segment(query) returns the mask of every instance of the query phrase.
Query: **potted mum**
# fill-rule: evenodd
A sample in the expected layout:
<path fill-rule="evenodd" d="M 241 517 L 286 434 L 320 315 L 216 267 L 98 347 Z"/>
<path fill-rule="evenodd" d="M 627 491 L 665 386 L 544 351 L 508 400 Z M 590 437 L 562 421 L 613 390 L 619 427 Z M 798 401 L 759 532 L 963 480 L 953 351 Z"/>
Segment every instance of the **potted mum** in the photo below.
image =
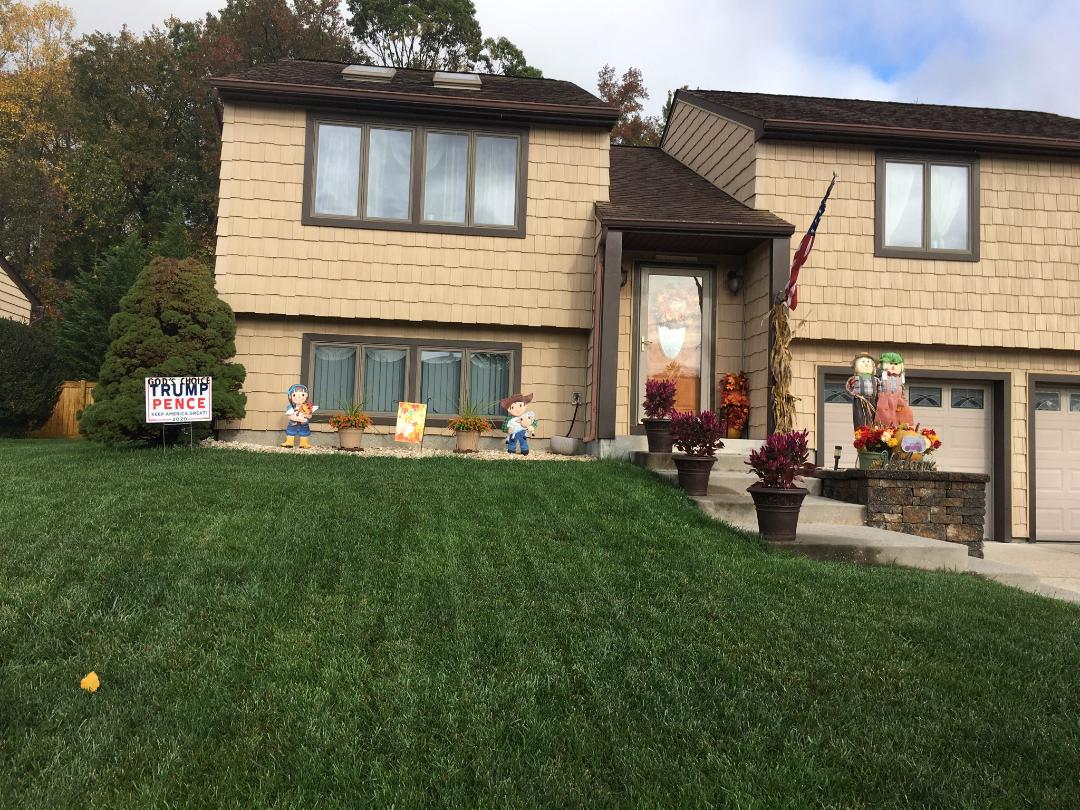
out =
<path fill-rule="evenodd" d="M 744 373 L 735 374 L 727 373 L 722 376 L 719 386 L 719 405 L 717 411 L 726 429 L 726 437 L 732 439 L 741 438 L 750 413 L 749 389 L 748 379 Z"/>
<path fill-rule="evenodd" d="M 493 429 L 491 422 L 471 405 L 466 405 L 461 408 L 459 415 L 449 421 L 448 428 L 454 433 L 456 442 L 455 453 L 474 453 L 478 451 L 479 440 L 482 433 Z"/>
<path fill-rule="evenodd" d="M 362 449 L 362 438 L 364 431 L 371 427 L 372 420 L 363 410 L 363 403 L 358 403 L 348 408 L 339 414 L 332 415 L 329 419 L 329 423 L 338 433 L 340 450 L 358 451 Z"/>
<path fill-rule="evenodd" d="M 751 452 L 747 463 L 760 480 L 747 488 L 755 503 L 760 534 L 771 540 L 795 541 L 799 515 L 802 502 L 807 493 L 806 489 L 795 486 L 795 480 L 813 472 L 814 466 L 809 462 L 808 433 L 804 430 L 771 434 L 761 448 Z"/>
<path fill-rule="evenodd" d="M 647 379 L 645 399 L 642 404 L 645 416 L 642 420 L 646 431 L 649 453 L 670 453 L 672 449 L 672 415 L 676 394 L 676 384 L 672 379 Z"/>
<path fill-rule="evenodd" d="M 699 414 L 674 412 L 671 419 L 671 431 L 674 444 L 684 454 L 676 454 L 673 459 L 677 469 L 679 486 L 689 495 L 707 495 L 709 479 L 715 460 L 715 451 L 723 447 L 720 418 L 713 411 L 703 411 Z"/>

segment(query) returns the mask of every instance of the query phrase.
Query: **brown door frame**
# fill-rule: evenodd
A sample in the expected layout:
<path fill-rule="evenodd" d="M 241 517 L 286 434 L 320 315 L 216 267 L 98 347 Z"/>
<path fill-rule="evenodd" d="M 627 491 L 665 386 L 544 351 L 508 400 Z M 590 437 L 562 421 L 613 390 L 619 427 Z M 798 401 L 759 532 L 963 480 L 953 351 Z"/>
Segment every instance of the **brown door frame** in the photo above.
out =
<path fill-rule="evenodd" d="M 1037 476 L 1036 443 L 1036 413 L 1034 392 L 1037 386 L 1044 385 L 1080 387 L 1080 375 L 1030 373 L 1027 375 L 1028 419 L 1027 441 L 1028 446 L 1028 542 L 1037 542 Z"/>
<path fill-rule="evenodd" d="M 695 264 L 689 262 L 659 261 L 643 259 L 634 262 L 631 296 L 630 394 L 629 435 L 645 435 L 644 425 L 639 424 L 641 404 L 638 400 L 639 370 L 641 330 L 641 303 L 642 279 L 646 270 L 652 268 L 688 271 L 687 275 L 696 270 L 704 277 L 709 278 L 708 305 L 702 312 L 703 326 L 708 318 L 709 335 L 708 344 L 702 346 L 702 365 L 706 366 L 704 353 L 709 352 L 708 367 L 708 379 L 702 376 L 704 400 L 708 409 L 713 407 L 715 392 L 715 380 L 717 280 L 719 275 L 719 265 L 712 263 Z"/>
<path fill-rule="evenodd" d="M 970 381 L 991 385 L 992 395 L 991 432 L 993 441 L 992 453 L 993 477 L 993 541 L 1010 542 L 1013 538 L 1011 513 L 1012 501 L 1011 466 L 1011 400 L 1012 374 L 1008 372 L 985 372 L 929 370 L 921 368 L 911 375 L 917 379 Z M 825 415 L 824 409 L 825 381 L 827 376 L 851 376 L 851 367 L 818 365 L 817 373 L 817 410 L 816 419 L 818 464 L 822 466 L 822 443 L 824 439 Z"/>

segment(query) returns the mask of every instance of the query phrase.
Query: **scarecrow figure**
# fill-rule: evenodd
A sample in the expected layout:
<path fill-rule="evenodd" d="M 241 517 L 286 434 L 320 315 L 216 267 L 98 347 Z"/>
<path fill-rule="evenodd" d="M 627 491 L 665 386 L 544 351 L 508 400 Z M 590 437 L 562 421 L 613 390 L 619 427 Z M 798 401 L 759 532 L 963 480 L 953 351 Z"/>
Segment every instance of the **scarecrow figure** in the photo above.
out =
<path fill-rule="evenodd" d="M 310 419 L 318 407 L 307 401 L 309 396 L 307 387 L 302 384 L 295 384 L 289 387 L 287 394 L 288 404 L 287 412 L 286 438 L 281 447 L 292 448 L 297 437 L 299 437 L 299 449 L 306 449 L 310 448 L 309 439 L 311 434 Z"/>
<path fill-rule="evenodd" d="M 852 398 L 853 425 L 856 429 L 865 425 L 873 425 L 876 420 L 876 403 L 878 398 L 879 382 L 875 375 L 876 369 L 876 362 L 871 354 L 864 352 L 857 355 L 852 362 L 853 375 L 847 380 L 845 387 L 847 392 Z"/>
<path fill-rule="evenodd" d="M 915 418 L 907 398 L 906 381 L 903 356 L 899 353 L 894 351 L 882 354 L 880 358 L 881 369 L 878 388 L 877 405 L 877 425 L 894 428 L 903 425 L 914 426 Z"/>
<path fill-rule="evenodd" d="M 504 429 L 507 434 L 507 445 L 508 453 L 513 454 L 519 446 L 521 455 L 526 456 L 530 453 L 527 439 L 529 435 L 535 435 L 536 416 L 534 412 L 526 410 L 527 405 L 533 401 L 533 395 L 516 394 L 500 401 L 501 407 L 509 413 L 510 417 L 504 425 Z"/>

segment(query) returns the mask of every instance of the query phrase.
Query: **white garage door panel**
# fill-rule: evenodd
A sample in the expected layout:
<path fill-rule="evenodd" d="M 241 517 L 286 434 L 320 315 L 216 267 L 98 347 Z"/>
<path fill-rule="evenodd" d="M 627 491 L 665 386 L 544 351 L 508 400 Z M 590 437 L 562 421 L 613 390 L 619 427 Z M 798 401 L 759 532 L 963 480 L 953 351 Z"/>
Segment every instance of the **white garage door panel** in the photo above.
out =
<path fill-rule="evenodd" d="M 912 407 L 916 418 L 921 425 L 932 427 L 939 432 L 943 446 L 932 455 L 940 470 L 992 474 L 993 443 L 991 438 L 992 412 L 992 392 L 989 386 L 961 381 L 921 380 L 913 378 L 908 385 L 916 391 L 920 388 L 940 389 L 940 407 L 916 404 L 914 393 Z M 826 402 L 825 407 L 825 440 L 821 455 L 822 466 L 831 466 L 834 446 L 842 446 L 840 467 L 855 467 L 858 461 L 853 446 L 852 408 L 849 403 Z M 982 391 L 983 408 L 953 407 L 953 388 Z M 985 526 L 985 536 L 992 536 L 992 502 L 993 480 L 987 484 L 987 510 Z M 838 380 L 829 379 L 834 385 Z"/>
<path fill-rule="evenodd" d="M 1056 402 L 1061 410 L 1036 410 L 1035 419 L 1036 477 L 1036 531 L 1038 540 L 1080 540 L 1080 410 L 1071 410 L 1072 396 L 1079 390 L 1038 386 L 1036 392 L 1057 394 Z"/>

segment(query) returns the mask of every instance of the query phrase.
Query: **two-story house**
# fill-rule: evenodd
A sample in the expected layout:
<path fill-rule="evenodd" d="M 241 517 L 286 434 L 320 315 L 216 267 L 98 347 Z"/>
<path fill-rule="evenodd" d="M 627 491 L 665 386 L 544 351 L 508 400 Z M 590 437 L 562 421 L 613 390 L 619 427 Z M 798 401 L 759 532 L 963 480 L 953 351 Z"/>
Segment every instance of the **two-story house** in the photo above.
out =
<path fill-rule="evenodd" d="M 609 130 L 618 112 L 575 85 L 558 81 L 286 61 L 213 80 L 222 99 L 223 147 L 216 276 L 219 292 L 238 314 L 238 359 L 247 367 L 248 417 L 230 426 L 235 436 L 271 441 L 283 427 L 284 389 L 301 379 L 326 414 L 361 400 L 378 424 L 390 425 L 399 400 L 427 402 L 434 435 L 466 401 L 498 417 L 497 399 L 516 391 L 534 394 L 542 438 L 571 430 L 597 455 L 620 455 L 643 444 L 639 403 L 648 377 L 674 377 L 682 409 L 712 407 L 718 375 L 745 370 L 751 382 L 750 438 L 763 438 L 769 428 L 769 305 L 786 281 L 795 236 L 807 226 L 834 171 L 840 177 L 801 282 L 794 359 L 800 423 L 811 431 L 822 464 L 831 464 L 834 445 L 851 454 L 850 407 L 841 386 L 854 353 L 900 350 L 907 359 L 913 404 L 919 419 L 944 434 L 941 467 L 992 474 L 990 537 L 1065 537 L 1080 519 L 1069 493 L 1080 486 L 1080 363 L 1074 301 L 1080 289 L 1080 122 L 1049 114 L 702 91 L 680 91 L 660 148 L 609 147 Z"/>

